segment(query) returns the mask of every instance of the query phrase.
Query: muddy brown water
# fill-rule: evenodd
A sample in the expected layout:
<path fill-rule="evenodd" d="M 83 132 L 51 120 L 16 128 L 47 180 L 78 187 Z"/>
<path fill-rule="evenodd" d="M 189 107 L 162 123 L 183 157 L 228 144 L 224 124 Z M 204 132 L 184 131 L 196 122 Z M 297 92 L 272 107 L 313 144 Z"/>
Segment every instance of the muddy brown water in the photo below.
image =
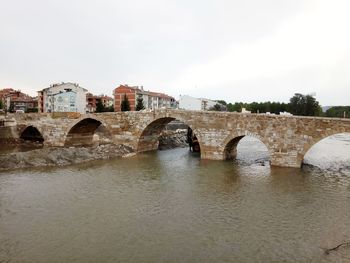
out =
<path fill-rule="evenodd" d="M 350 262 L 350 248 L 344 247 L 326 256 L 323 250 L 350 239 L 350 176 L 342 171 L 326 170 L 305 166 L 301 169 L 269 167 L 264 149 L 249 140 L 240 152 L 240 159 L 234 163 L 202 160 L 197 155 L 189 153 L 187 148 L 153 152 L 126 159 L 107 160 L 60 168 L 46 168 L 9 171 L 0 173 L 0 262 L 236 262 Z"/>

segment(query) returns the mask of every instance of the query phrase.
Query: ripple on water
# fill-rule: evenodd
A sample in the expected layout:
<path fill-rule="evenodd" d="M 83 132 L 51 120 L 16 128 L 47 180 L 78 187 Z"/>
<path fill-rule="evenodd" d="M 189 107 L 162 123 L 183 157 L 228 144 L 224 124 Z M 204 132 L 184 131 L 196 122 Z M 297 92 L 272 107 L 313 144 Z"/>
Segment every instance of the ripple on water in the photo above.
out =
<path fill-rule="evenodd" d="M 0 174 L 0 262 L 341 262 L 350 259 L 350 249 L 345 248 L 326 256 L 322 250 L 350 238 L 350 178 L 335 171 L 331 172 L 306 166 L 301 169 L 283 168 L 264 166 L 252 162 L 248 164 L 202 160 L 197 156 L 189 154 L 186 148 L 140 155 L 132 158 L 93 162 L 59 169 L 39 169 L 16 171 Z M 241 151 L 241 159 L 248 159 Z M 248 144 L 247 153 L 252 144 Z"/>

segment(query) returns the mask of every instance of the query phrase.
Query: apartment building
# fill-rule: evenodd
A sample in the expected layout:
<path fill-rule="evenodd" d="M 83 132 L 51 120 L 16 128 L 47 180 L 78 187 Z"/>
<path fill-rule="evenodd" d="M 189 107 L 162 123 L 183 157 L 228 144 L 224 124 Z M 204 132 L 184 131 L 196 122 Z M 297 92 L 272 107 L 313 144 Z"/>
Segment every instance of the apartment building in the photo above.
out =
<path fill-rule="evenodd" d="M 46 88 L 38 92 L 38 108 L 39 112 L 78 112 L 82 114 L 86 113 L 86 98 L 87 90 L 81 87 L 75 83 L 63 83 L 53 84 Z"/>
<path fill-rule="evenodd" d="M 127 97 L 129 102 L 131 111 L 135 111 L 138 97 L 143 99 L 143 104 L 145 109 L 171 108 L 176 108 L 177 104 L 176 100 L 172 97 L 163 93 L 149 91 L 145 91 L 142 86 L 135 86 L 121 85 L 114 90 L 114 96 L 115 106 L 114 104 L 115 111 L 121 111 L 121 104 L 125 96 Z"/>
<path fill-rule="evenodd" d="M 21 92 L 20 90 L 8 89 L 2 89 L 4 90 L 0 90 L 0 99 L 3 103 L 4 109 L 9 112 L 23 111 L 24 112 L 33 112 L 37 111 L 38 103 L 37 104 L 37 99 L 30 96 L 26 94 Z"/>

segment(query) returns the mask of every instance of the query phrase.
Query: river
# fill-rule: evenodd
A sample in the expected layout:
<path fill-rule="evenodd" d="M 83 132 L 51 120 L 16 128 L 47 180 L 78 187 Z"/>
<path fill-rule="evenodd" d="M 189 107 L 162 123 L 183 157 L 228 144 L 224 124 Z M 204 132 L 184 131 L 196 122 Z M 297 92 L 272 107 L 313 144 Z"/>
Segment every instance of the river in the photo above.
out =
<path fill-rule="evenodd" d="M 266 149 L 253 139 L 239 143 L 238 158 L 234 163 L 228 162 L 201 160 L 198 155 L 189 153 L 187 147 L 138 155 L 132 158 L 97 161 L 60 168 L 40 168 L 0 172 L 0 262 L 158 262 L 350 262 L 350 247 L 345 247 L 326 255 L 323 249 L 333 247 L 344 241 L 350 241 L 350 175 L 349 171 L 350 141 L 345 137 L 328 139 L 320 148 L 312 148 L 305 160 L 321 167 L 305 166 L 301 169 L 269 167 Z M 337 168 L 332 161 L 330 147 L 335 145 Z M 312 150 L 318 152 L 318 158 L 313 154 Z M 340 146 L 334 141 L 338 142 L 345 138 Z M 346 155 L 339 156 L 340 149 Z M 324 154 L 321 149 L 327 149 Z"/>

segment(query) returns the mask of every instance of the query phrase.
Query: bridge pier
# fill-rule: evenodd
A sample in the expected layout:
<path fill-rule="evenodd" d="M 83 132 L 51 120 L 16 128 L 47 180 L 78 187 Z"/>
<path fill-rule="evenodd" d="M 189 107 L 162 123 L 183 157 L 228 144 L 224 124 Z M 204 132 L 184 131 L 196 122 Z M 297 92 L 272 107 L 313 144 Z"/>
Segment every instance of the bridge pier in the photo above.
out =
<path fill-rule="evenodd" d="M 149 135 L 147 136 L 141 136 L 141 138 L 139 140 L 137 147 L 137 152 L 144 152 L 156 150 L 158 149 L 159 141 L 158 135 Z"/>
<path fill-rule="evenodd" d="M 299 158 L 297 157 L 299 156 L 296 150 L 292 151 L 284 152 L 273 152 L 271 155 L 271 166 L 286 167 L 296 168 L 300 168 L 301 166 L 302 160 Z"/>
<path fill-rule="evenodd" d="M 212 147 L 204 145 L 201 145 L 200 154 L 201 159 L 216 160 L 224 160 L 224 156 L 223 156 L 222 152 L 219 151 L 216 147 Z"/>

